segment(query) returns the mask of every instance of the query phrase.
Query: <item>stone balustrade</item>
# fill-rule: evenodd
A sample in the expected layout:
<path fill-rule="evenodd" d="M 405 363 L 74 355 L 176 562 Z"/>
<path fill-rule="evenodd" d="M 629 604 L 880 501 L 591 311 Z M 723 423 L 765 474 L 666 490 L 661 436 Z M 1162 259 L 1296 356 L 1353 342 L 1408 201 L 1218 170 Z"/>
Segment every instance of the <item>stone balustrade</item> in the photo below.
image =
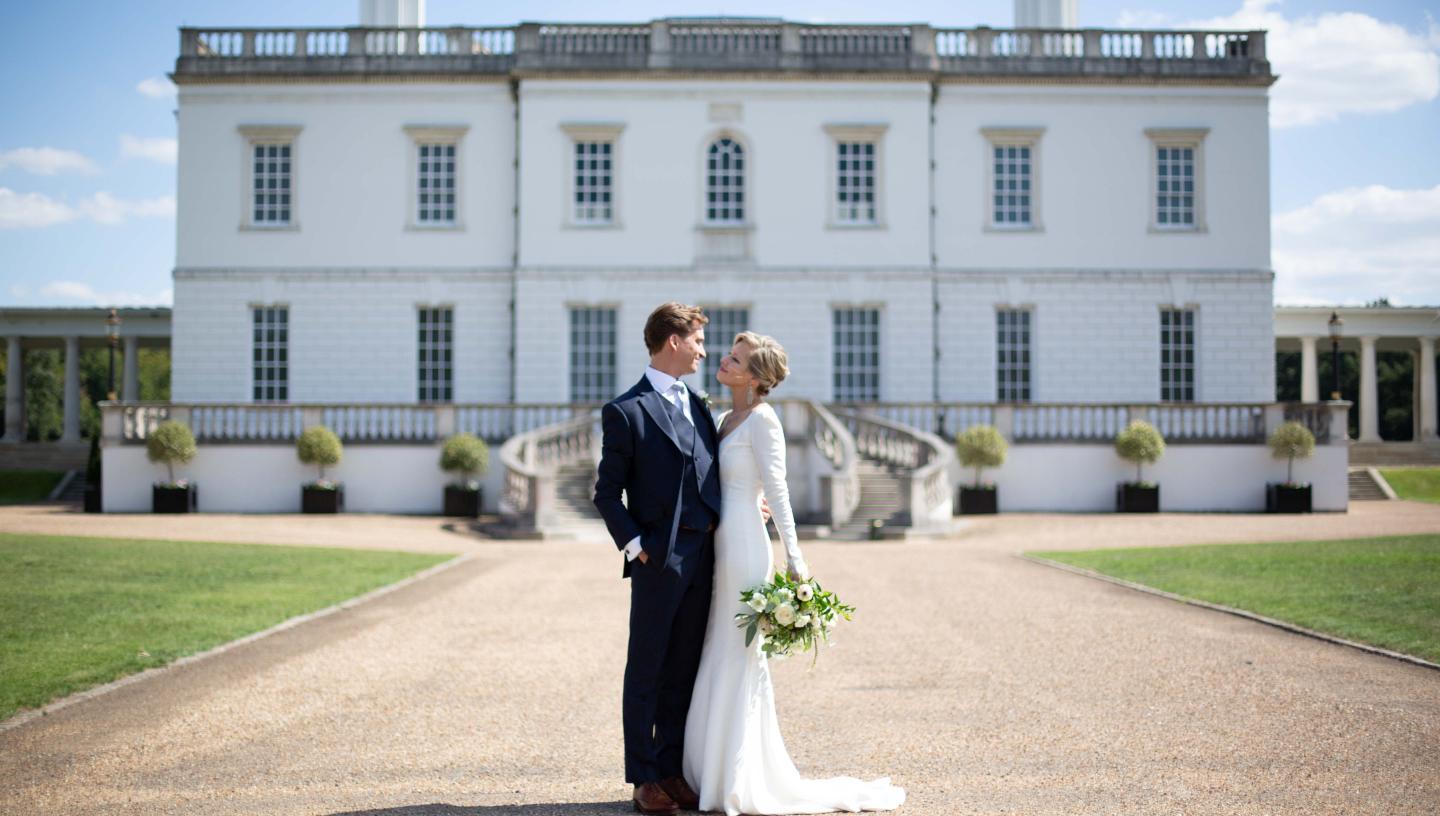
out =
<path fill-rule="evenodd" d="M 1267 62 L 1264 31 L 1164 31 L 1160 30 L 935 28 L 925 25 L 811 25 L 769 19 L 663 20 L 631 24 L 573 24 L 527 23 L 511 27 L 381 28 L 181 28 L 175 80 L 273 75 L 488 73 L 530 75 L 552 72 L 720 71 L 881 73 L 938 76 L 1063 76 L 1091 78 L 1142 76 L 1153 79 L 1222 78 L 1265 85 L 1275 81 Z"/>
<path fill-rule="evenodd" d="M 883 403 L 849 406 L 879 417 L 949 438 L 973 425 L 994 425 L 1012 444 L 1049 443 L 1109 444 L 1131 420 L 1145 420 L 1156 426 L 1169 444 L 1262 444 L 1280 422 L 1293 419 L 1307 425 L 1320 445 L 1345 441 L 1343 425 L 1335 425 L 1331 416 L 1348 408 L 1349 403 L 1157 403 L 1135 404 L 1097 403 Z M 1338 427 L 1342 432 L 1332 436 L 1332 428 Z"/>

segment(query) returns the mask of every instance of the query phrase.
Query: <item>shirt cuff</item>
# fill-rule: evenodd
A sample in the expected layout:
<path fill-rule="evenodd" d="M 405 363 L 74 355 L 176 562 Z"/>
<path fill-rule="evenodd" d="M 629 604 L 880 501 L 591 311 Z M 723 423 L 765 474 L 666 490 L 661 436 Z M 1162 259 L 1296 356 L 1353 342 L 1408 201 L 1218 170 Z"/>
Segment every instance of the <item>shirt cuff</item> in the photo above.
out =
<path fill-rule="evenodd" d="M 637 558 L 641 550 L 640 541 L 640 537 L 637 536 L 628 543 L 624 549 L 624 553 L 627 561 L 632 561 Z"/>

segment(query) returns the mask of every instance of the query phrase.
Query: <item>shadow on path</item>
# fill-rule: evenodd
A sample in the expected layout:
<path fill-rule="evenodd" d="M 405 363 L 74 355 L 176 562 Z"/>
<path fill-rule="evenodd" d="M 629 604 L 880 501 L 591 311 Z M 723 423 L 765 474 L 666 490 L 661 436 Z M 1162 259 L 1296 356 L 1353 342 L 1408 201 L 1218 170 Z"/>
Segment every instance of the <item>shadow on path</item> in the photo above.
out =
<path fill-rule="evenodd" d="M 530 804 L 480 806 L 462 806 L 439 803 L 404 806 L 370 810 L 337 812 L 326 816 L 587 816 L 597 814 L 630 813 L 633 808 L 630 799 L 609 802 Z"/>

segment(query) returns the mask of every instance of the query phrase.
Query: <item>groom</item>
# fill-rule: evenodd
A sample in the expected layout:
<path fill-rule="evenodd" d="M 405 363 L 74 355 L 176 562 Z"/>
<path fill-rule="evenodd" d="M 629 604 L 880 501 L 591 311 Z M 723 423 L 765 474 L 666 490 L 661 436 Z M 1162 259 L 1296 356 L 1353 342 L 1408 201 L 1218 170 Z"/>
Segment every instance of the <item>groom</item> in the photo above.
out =
<path fill-rule="evenodd" d="M 651 361 L 639 383 L 602 408 L 603 442 L 594 502 L 625 561 L 621 577 L 631 578 L 629 639 L 622 700 L 626 781 L 634 784 L 634 806 L 643 813 L 675 813 L 679 808 L 698 809 L 698 797 L 682 777 L 682 754 L 686 718 L 699 663 L 713 587 L 714 531 L 720 518 L 721 502 L 716 430 L 709 408 L 678 378 L 696 372 L 704 356 L 704 325 L 709 321 L 699 308 L 672 302 L 659 306 L 647 320 L 643 334 Z"/>

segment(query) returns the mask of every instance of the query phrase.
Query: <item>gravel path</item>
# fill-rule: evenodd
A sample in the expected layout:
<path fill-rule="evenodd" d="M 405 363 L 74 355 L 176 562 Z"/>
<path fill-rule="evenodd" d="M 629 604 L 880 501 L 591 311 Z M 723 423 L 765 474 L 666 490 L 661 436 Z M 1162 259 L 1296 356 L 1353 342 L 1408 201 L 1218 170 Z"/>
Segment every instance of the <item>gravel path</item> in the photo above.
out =
<path fill-rule="evenodd" d="M 975 522 L 950 540 L 804 545 L 812 569 L 860 611 L 812 672 L 804 659 L 780 662 L 775 671 L 780 713 L 792 754 L 806 774 L 890 775 L 911 794 L 901 813 L 1432 814 L 1440 810 L 1440 673 L 1021 561 L 1016 550 L 1356 536 L 1440 530 L 1440 505 L 1357 503 L 1349 514 L 1306 517 L 1008 515 Z M 447 532 L 437 518 L 378 516 L 95 516 L 38 508 L 0 508 L 0 530 L 255 541 L 475 553 L 471 561 L 386 596 L 97 697 L 0 734 L 0 814 L 385 814 L 389 816 L 568 816 L 630 812 L 622 778 L 619 709 L 627 596 L 614 548 L 606 542 L 491 542 Z"/>

